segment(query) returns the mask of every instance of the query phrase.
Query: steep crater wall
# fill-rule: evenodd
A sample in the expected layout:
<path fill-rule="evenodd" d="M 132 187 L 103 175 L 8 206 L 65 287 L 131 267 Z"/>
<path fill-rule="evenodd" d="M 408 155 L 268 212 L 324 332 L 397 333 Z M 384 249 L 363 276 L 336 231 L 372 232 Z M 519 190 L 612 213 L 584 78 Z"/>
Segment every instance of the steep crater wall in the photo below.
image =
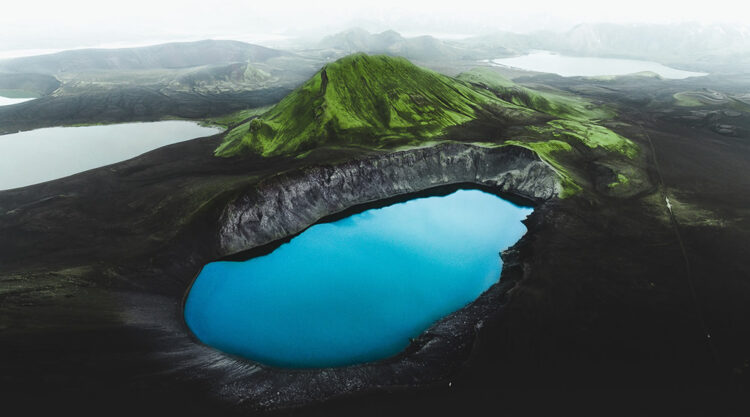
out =
<path fill-rule="evenodd" d="M 252 190 L 236 198 L 228 204 L 221 217 L 218 237 L 221 254 L 229 255 L 267 244 L 298 233 L 327 216 L 341 212 L 351 207 L 453 184 L 475 184 L 537 202 L 544 201 L 560 194 L 561 188 L 553 169 L 528 149 L 512 146 L 493 148 L 459 144 L 445 144 L 432 147 L 397 152 L 360 159 L 334 166 L 315 167 L 291 174 L 282 174 L 264 181 Z"/>
<path fill-rule="evenodd" d="M 318 166 L 274 176 L 232 198 L 221 215 L 218 242 L 220 256 L 228 256 L 270 244 L 298 233 L 324 218 L 357 206 L 451 185 L 477 185 L 539 203 L 559 195 L 561 186 L 554 170 L 531 151 L 513 146 L 490 148 L 461 144 L 445 144 L 378 155 L 330 166 Z M 507 293 L 524 274 L 518 252 L 526 237 L 503 253 L 503 279 L 470 304 L 438 321 L 411 343 L 406 350 L 394 357 L 375 362 L 339 368 L 294 370 L 272 368 L 229 356 L 196 344 L 195 356 L 189 361 L 193 364 L 205 363 L 193 369 L 198 379 L 210 379 L 218 397 L 251 409 L 282 409 L 307 405 L 337 397 L 383 389 L 414 387 L 446 382 L 469 356 L 482 323 L 500 312 Z"/>

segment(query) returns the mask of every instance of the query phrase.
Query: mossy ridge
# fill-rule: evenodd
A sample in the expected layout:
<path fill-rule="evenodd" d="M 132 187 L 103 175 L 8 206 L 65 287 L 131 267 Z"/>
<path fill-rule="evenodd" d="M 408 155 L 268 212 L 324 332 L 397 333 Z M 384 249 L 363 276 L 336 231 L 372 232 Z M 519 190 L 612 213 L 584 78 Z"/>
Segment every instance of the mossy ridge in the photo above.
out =
<path fill-rule="evenodd" d="M 563 187 L 562 198 L 577 194 L 583 189 L 574 178 L 573 171 L 567 168 L 568 164 L 562 161 L 572 162 L 566 157 L 571 157 L 575 160 L 573 144 L 580 143 L 590 149 L 603 149 L 609 157 L 613 155 L 631 161 L 639 154 L 640 148 L 635 143 L 605 127 L 594 124 L 568 120 L 557 119 L 547 122 L 544 126 L 526 126 L 527 136 L 522 136 L 517 140 L 506 141 L 506 143 L 525 147 L 534 151 L 545 161 L 554 167 L 560 176 Z M 624 175 L 617 172 L 617 185 L 627 185 L 630 180 Z M 609 189 L 617 186 L 610 184 Z"/>
<path fill-rule="evenodd" d="M 672 95 L 675 101 L 675 105 L 683 107 L 699 107 L 704 105 L 700 100 L 690 94 L 690 92 L 679 92 Z"/>
<path fill-rule="evenodd" d="M 559 160 L 554 154 L 560 152 L 571 152 L 572 148 L 569 143 L 559 140 L 554 139 L 546 141 L 530 141 L 508 140 L 504 144 L 519 146 L 533 151 L 539 155 L 542 159 L 553 167 L 559 176 L 563 190 L 560 197 L 564 198 L 580 193 L 582 189 L 573 178 L 573 176 Z"/>
<path fill-rule="evenodd" d="M 590 148 L 602 148 L 609 152 L 620 154 L 629 158 L 635 158 L 638 154 L 640 149 L 635 143 L 605 127 L 595 124 L 569 120 L 558 119 L 548 122 L 546 127 L 536 127 L 540 133 L 546 133 L 558 138 L 564 137 L 577 140 L 584 144 Z"/>
<path fill-rule="evenodd" d="M 615 188 L 622 185 L 626 185 L 631 181 L 628 177 L 621 173 L 617 173 L 617 180 L 609 184 L 608 185 L 609 188 Z"/>
<path fill-rule="evenodd" d="M 596 105 L 580 97 L 567 94 L 561 91 L 542 91 L 519 85 L 491 69 L 481 67 L 459 74 L 457 78 L 493 92 L 498 97 L 508 102 L 559 118 L 581 121 L 594 121 L 610 119 L 616 114 L 603 106 Z"/>
<path fill-rule="evenodd" d="M 262 117 L 232 130 L 215 153 L 219 156 L 229 156 L 248 151 L 259 153 L 265 156 L 301 152 L 318 146 L 342 144 L 363 145 L 380 148 L 406 145 L 439 136 L 449 127 L 463 124 L 477 118 L 480 110 L 493 107 L 514 110 L 518 115 L 533 114 L 532 110 L 504 101 L 488 91 L 476 89 L 469 84 L 416 66 L 403 58 L 354 54 L 327 65 L 306 83 L 289 95 Z"/>
<path fill-rule="evenodd" d="M 579 143 L 590 149 L 602 149 L 609 155 L 624 157 L 631 160 L 639 154 L 640 148 L 630 140 L 597 123 L 601 120 L 611 119 L 616 115 L 608 109 L 594 104 L 584 99 L 561 92 L 540 91 L 519 85 L 488 68 L 477 68 L 468 72 L 460 74 L 458 78 L 491 91 L 499 97 L 519 105 L 524 106 L 554 118 L 541 125 L 531 125 L 524 128 L 526 134 L 518 136 L 513 140 L 504 141 L 508 144 L 524 147 L 535 152 L 558 172 L 563 188 L 561 198 L 572 196 L 582 191 L 581 182 L 576 180 L 575 170 L 570 169 L 581 156 L 575 151 L 574 146 Z M 618 173 L 618 184 L 628 184 L 628 179 L 625 175 Z"/>
<path fill-rule="evenodd" d="M 272 106 L 265 106 L 261 107 L 256 107 L 237 111 L 233 113 L 221 116 L 207 118 L 203 121 L 209 125 L 214 125 L 228 128 L 255 116 L 260 116 L 272 108 Z"/>

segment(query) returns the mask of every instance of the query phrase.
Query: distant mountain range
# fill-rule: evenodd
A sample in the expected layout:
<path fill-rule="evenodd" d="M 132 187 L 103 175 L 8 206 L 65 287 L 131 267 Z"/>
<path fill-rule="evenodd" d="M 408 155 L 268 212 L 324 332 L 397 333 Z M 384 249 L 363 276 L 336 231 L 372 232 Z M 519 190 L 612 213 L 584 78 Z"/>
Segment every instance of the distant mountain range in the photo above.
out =
<path fill-rule="evenodd" d="M 0 73 L 25 73 L 51 75 L 61 80 L 82 74 L 109 71 L 133 71 L 180 70 L 188 68 L 225 66 L 239 63 L 248 64 L 267 72 L 275 67 L 294 72 L 305 66 L 305 78 L 327 61 L 358 52 L 399 56 L 421 63 L 472 61 L 522 54 L 532 50 L 547 50 L 572 55 L 646 59 L 683 68 L 713 72 L 736 72 L 750 68 L 750 28 L 716 24 L 712 25 L 685 24 L 657 25 L 581 24 L 563 33 L 542 31 L 525 34 L 502 32 L 460 40 L 443 40 L 430 36 L 406 37 L 392 30 L 374 34 L 360 28 L 353 28 L 306 44 L 306 49 L 293 53 L 237 41 L 223 40 L 207 40 L 195 42 L 172 43 L 138 48 L 72 50 L 53 54 L 0 60 Z"/>
<path fill-rule="evenodd" d="M 686 69 L 714 72 L 741 72 L 750 70 L 750 28 L 716 24 L 710 25 L 683 23 L 671 25 L 643 24 L 624 25 L 620 24 L 581 24 L 565 32 L 539 31 L 525 34 L 502 32 L 459 40 L 442 40 L 431 36 L 405 37 L 392 30 L 379 33 L 371 33 L 363 29 L 355 28 L 325 37 L 313 46 L 320 50 L 333 52 L 327 56 L 334 58 L 357 52 L 401 56 L 414 61 L 425 63 L 465 61 L 495 58 L 521 54 L 534 50 L 547 50 L 570 55 L 626 58 L 649 60 Z"/>
<path fill-rule="evenodd" d="M 334 51 L 339 55 L 346 55 L 359 52 L 371 54 L 382 54 L 405 57 L 410 60 L 425 62 L 426 61 L 449 61 L 477 59 L 484 56 L 481 51 L 452 42 L 441 40 L 431 36 L 405 37 L 395 31 L 391 30 L 380 33 L 371 33 L 361 28 L 355 28 L 323 38 L 316 46 L 321 49 Z"/>
<path fill-rule="evenodd" d="M 581 24 L 566 32 L 560 33 L 543 31 L 524 34 L 501 32 L 490 35 L 466 39 L 459 42 L 466 47 L 487 51 L 495 49 L 501 51 L 510 50 L 520 53 L 536 49 L 553 51 L 572 55 L 617 57 L 652 60 L 660 63 L 677 65 L 689 69 L 728 72 L 746 71 L 750 62 L 750 28 L 716 24 L 708 25 L 682 23 L 673 25 L 639 24 L 628 25 L 610 24 Z"/>
<path fill-rule="evenodd" d="M 4 133 L 66 123 L 108 123 L 141 120 L 156 120 L 167 117 L 197 118 L 218 115 L 275 103 L 320 68 L 322 61 L 315 59 L 308 59 L 292 53 L 236 41 L 207 40 L 198 42 L 172 43 L 139 48 L 74 50 L 46 55 L 0 60 L 0 95 L 19 97 L 38 96 L 42 98 L 17 105 L 0 108 L 0 132 Z"/>
<path fill-rule="evenodd" d="M 110 91 L 122 88 L 148 88 L 155 91 L 184 92 L 199 94 L 248 91 L 269 88 L 291 88 L 296 86 L 320 68 L 323 62 L 319 59 L 309 59 L 292 53 L 237 41 L 225 40 L 205 40 L 194 42 L 172 43 L 144 47 L 115 49 L 89 49 L 73 50 L 52 54 L 0 60 L 0 92 L 41 96 L 53 93 L 57 95 L 71 95 Z"/>
<path fill-rule="evenodd" d="M 205 40 L 196 42 L 170 43 L 146 47 L 115 49 L 91 49 L 71 50 L 53 54 L 0 60 L 0 72 L 30 73 L 56 75 L 67 73 L 89 72 L 91 71 L 177 69 L 209 65 L 225 64 L 241 62 L 264 62 L 272 58 L 289 54 L 282 51 L 237 41 L 221 40 Z"/>

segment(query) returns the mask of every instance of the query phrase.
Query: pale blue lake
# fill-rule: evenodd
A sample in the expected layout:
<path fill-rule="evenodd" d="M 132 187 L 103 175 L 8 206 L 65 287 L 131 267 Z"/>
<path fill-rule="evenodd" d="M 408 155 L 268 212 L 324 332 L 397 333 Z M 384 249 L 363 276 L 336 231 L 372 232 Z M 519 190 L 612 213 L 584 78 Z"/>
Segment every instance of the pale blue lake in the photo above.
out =
<path fill-rule="evenodd" d="M 158 122 L 118 124 L 95 126 L 46 128 L 6 135 L 0 135 L 0 190 L 17 188 L 68 176 L 77 173 L 129 159 L 154 149 L 174 143 L 220 133 L 220 129 L 202 126 L 194 122 L 182 121 L 162 121 Z"/>
<path fill-rule="evenodd" d="M 12 98 L 0 96 L 0 106 L 4 106 L 16 104 L 28 101 L 35 99 L 33 98 Z"/>
<path fill-rule="evenodd" d="M 639 60 L 590 57 L 579 57 L 567 56 L 545 51 L 537 51 L 522 56 L 492 60 L 493 64 L 530 71 L 553 73 L 563 76 L 602 76 L 625 75 L 648 71 L 653 72 L 664 78 L 673 79 L 682 79 L 690 77 L 703 76 L 708 75 L 704 73 L 686 71 L 669 67 L 659 63 Z"/>
<path fill-rule="evenodd" d="M 519 240 L 527 230 L 521 222 L 532 212 L 531 208 L 517 206 L 492 194 L 476 190 L 459 190 L 449 195 L 414 199 L 382 208 L 368 210 L 331 223 L 316 224 L 267 255 L 241 262 L 221 261 L 207 264 L 196 279 L 186 299 L 185 318 L 187 325 L 201 342 L 225 352 L 277 367 L 306 368 L 341 366 L 378 360 L 395 355 L 437 320 L 465 306 L 498 281 L 502 265 L 499 253 Z"/>

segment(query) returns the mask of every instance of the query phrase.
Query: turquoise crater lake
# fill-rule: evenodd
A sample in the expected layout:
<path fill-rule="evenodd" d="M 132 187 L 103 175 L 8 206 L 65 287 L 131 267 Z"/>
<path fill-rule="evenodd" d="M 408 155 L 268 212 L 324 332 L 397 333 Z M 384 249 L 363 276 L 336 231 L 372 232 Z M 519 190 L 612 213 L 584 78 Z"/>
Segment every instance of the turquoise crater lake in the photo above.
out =
<path fill-rule="evenodd" d="M 185 320 L 194 335 L 204 343 L 225 352 L 277 367 L 306 368 L 341 366 L 378 360 L 397 354 L 434 322 L 471 302 L 499 280 L 502 264 L 499 253 L 519 240 L 527 230 L 521 222 L 533 209 L 515 205 L 492 194 L 476 190 L 459 190 L 449 195 L 419 198 L 381 208 L 368 210 L 334 222 L 316 224 L 268 254 L 242 262 L 222 261 L 207 264 L 194 282 L 185 303 Z"/>

